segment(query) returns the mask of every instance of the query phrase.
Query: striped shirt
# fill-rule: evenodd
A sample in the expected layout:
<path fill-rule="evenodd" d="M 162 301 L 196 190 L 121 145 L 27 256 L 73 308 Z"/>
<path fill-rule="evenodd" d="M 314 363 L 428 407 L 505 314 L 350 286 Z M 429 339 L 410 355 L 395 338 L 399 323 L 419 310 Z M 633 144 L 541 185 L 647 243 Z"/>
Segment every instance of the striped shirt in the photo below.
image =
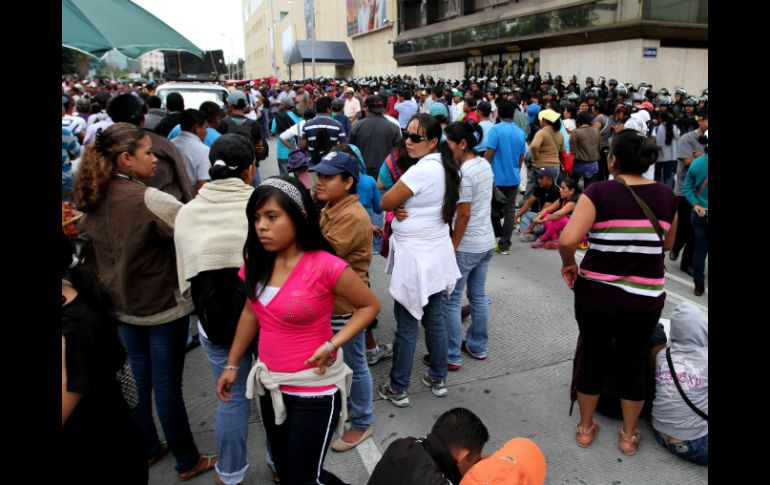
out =
<path fill-rule="evenodd" d="M 596 208 L 596 219 L 589 233 L 589 249 L 579 268 L 579 277 L 575 287 L 575 294 L 628 310 L 646 312 L 662 309 L 665 298 L 664 286 L 665 282 L 663 263 L 663 243 L 636 201 L 620 183 L 613 181 L 607 181 L 591 184 L 583 194 L 589 198 Z M 664 231 L 668 233 L 677 210 L 677 200 L 670 188 L 660 183 L 633 186 L 632 190 L 645 201 L 655 214 Z"/>
<path fill-rule="evenodd" d="M 326 129 L 328 135 L 331 141 L 331 146 L 341 143 L 347 142 L 347 135 L 339 121 L 334 120 L 330 115 L 324 114 L 319 114 L 314 118 L 306 122 L 302 129 L 302 138 L 308 140 L 308 153 L 312 156 L 315 149 L 315 145 L 316 135 L 320 129 Z"/>

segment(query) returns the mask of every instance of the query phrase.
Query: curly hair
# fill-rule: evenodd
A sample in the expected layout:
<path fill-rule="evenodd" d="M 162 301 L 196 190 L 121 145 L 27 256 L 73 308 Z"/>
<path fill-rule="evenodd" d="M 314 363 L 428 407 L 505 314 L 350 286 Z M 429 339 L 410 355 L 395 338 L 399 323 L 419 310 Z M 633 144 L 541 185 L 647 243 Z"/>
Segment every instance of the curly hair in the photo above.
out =
<path fill-rule="evenodd" d="M 112 175 L 117 170 L 117 161 L 120 154 L 124 152 L 135 154 L 139 141 L 148 135 L 142 130 L 136 126 L 128 123 L 116 123 L 97 135 L 96 141 L 87 147 L 83 156 L 76 178 L 74 187 L 73 202 L 77 209 L 84 212 L 89 212 L 95 210 L 107 189 Z"/>

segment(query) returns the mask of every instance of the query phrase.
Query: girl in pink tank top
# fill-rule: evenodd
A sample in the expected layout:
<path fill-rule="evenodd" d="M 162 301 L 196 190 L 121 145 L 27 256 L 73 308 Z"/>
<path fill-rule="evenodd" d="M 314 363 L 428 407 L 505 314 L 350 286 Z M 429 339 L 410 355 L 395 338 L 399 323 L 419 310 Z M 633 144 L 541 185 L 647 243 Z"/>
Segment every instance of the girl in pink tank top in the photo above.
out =
<path fill-rule="evenodd" d="M 367 326 L 381 308 L 379 302 L 373 293 L 343 260 L 333 255 L 333 250 L 320 231 L 319 215 L 307 189 L 294 177 L 271 177 L 262 182 L 253 193 L 247 205 L 248 234 L 244 250 L 245 263 L 239 274 L 243 281 L 247 300 L 240 318 L 226 367 L 217 384 L 217 396 L 227 403 L 241 356 L 259 332 L 258 358 L 272 373 L 291 374 L 313 368 L 320 379 L 336 358 L 338 349 Z M 277 426 L 270 392 L 259 398 L 262 416 L 278 477 L 284 483 L 341 483 L 340 479 L 322 469 L 322 462 L 338 421 L 341 407 L 340 393 L 335 386 L 316 386 L 304 381 L 301 385 L 281 385 L 280 389 L 287 414 L 285 421 Z M 352 318 L 335 336 L 329 322 L 337 295 L 355 307 Z"/>

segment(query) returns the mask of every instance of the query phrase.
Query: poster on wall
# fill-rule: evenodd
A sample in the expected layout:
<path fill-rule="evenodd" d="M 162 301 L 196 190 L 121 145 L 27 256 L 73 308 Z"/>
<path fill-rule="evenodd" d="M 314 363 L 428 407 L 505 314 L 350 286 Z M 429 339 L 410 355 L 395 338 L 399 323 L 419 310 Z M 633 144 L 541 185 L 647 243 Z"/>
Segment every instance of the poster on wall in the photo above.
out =
<path fill-rule="evenodd" d="M 367 32 L 380 28 L 387 24 L 387 0 L 347 0 L 347 34 L 350 36 Z"/>

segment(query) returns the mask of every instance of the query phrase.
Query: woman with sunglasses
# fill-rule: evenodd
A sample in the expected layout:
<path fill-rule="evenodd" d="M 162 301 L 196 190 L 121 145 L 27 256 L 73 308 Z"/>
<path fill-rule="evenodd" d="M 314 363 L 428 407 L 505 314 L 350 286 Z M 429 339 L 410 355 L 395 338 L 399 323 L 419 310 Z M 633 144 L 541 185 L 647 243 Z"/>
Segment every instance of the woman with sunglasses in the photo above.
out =
<path fill-rule="evenodd" d="M 447 333 L 444 315 L 444 292 L 451 293 L 461 274 L 456 263 L 453 244 L 449 234 L 449 224 L 453 218 L 459 196 L 460 173 L 446 144 L 441 144 L 442 131 L 440 121 L 428 114 L 417 114 L 410 120 L 406 130 L 406 146 L 409 157 L 418 159 L 417 163 L 406 172 L 382 198 L 381 207 L 385 210 L 396 210 L 396 219 L 392 224 L 393 233 L 390 242 L 388 272 L 392 275 L 389 290 L 394 299 L 394 313 L 397 323 L 394 339 L 393 362 L 389 380 L 378 388 L 379 395 L 400 408 L 410 405 L 407 393 L 418 332 L 418 321 L 422 320 L 431 365 L 422 380 L 438 398 L 447 395 L 445 380 L 447 373 Z"/>

